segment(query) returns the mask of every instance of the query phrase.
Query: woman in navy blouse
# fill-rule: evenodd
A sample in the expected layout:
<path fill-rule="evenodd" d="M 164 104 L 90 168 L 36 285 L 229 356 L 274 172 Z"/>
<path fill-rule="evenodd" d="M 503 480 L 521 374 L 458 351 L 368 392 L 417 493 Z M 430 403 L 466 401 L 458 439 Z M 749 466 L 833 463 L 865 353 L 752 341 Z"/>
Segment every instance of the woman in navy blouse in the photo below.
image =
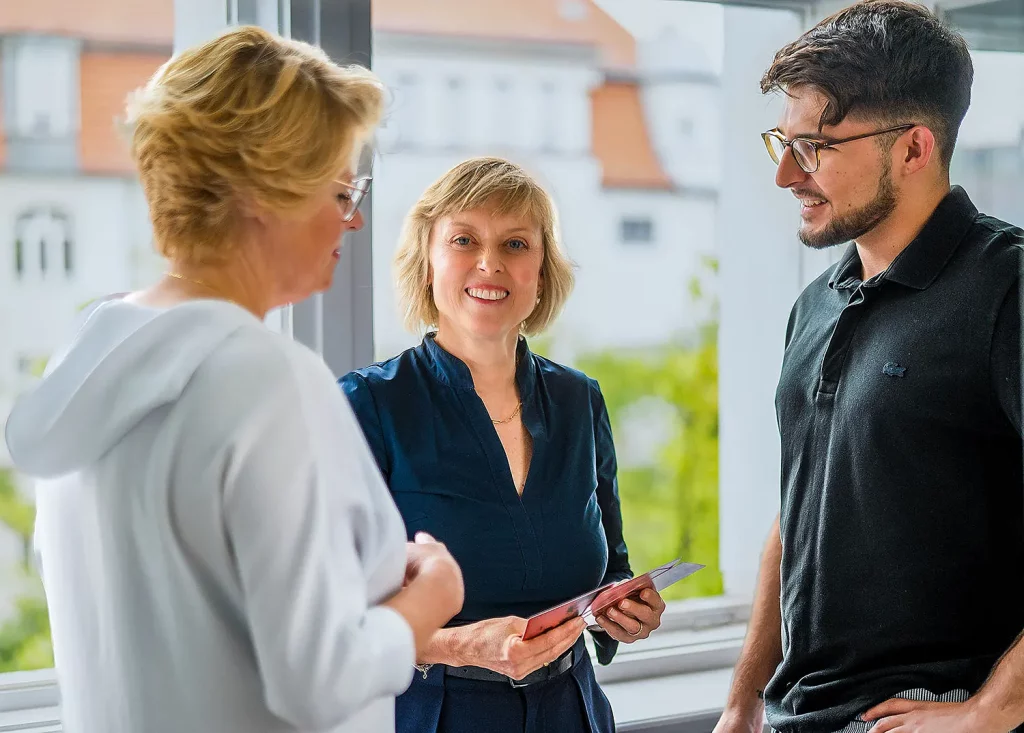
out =
<path fill-rule="evenodd" d="M 605 733 L 615 730 L 610 704 L 597 683 L 582 636 L 586 624 L 577 618 L 527 642 L 522 639 L 527 617 L 602 584 L 631 577 L 617 491 L 615 455 L 608 414 L 598 384 L 581 373 L 531 353 L 523 336 L 542 331 L 561 309 L 573 286 L 572 268 L 560 247 L 554 205 L 547 193 L 519 167 L 502 159 L 484 158 L 462 162 L 429 187 L 408 215 L 395 265 L 408 326 L 436 328 L 419 345 L 390 360 L 346 375 L 339 381 L 355 411 L 411 537 L 422 530 L 444 542 L 462 568 L 466 588 L 464 609 L 419 660 L 410 689 L 396 700 L 397 733 Z M 659 625 L 664 603 L 654 590 L 607 610 L 592 629 L 600 663 L 609 664 L 618 644 L 644 638 Z"/>

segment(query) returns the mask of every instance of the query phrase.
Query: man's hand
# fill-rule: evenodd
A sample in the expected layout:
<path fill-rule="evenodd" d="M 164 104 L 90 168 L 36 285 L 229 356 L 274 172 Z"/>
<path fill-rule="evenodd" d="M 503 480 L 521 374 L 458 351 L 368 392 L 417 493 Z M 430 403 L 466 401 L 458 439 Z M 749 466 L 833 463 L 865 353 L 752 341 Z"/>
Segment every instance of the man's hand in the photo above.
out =
<path fill-rule="evenodd" d="M 972 700 L 964 703 L 926 702 L 901 699 L 890 699 L 872 708 L 861 716 L 866 721 L 878 721 L 876 725 L 870 729 L 871 733 L 886 733 L 891 731 L 901 733 L 1008 733 L 1006 728 L 1000 729 L 999 724 L 985 719 Z"/>

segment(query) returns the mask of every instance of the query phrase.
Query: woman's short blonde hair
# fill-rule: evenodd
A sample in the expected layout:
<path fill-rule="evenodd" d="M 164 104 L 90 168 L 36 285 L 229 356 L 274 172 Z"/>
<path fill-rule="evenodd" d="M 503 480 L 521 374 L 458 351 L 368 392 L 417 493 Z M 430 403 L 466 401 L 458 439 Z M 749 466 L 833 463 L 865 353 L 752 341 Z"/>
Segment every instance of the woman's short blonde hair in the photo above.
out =
<path fill-rule="evenodd" d="M 197 264 L 224 259 L 235 245 L 236 226 L 243 206 L 256 206 L 281 214 L 300 211 L 314 195 L 353 162 L 380 119 L 385 88 L 366 68 L 337 66 L 316 46 L 279 37 L 258 27 L 238 27 L 170 59 L 128 102 L 127 122 L 131 127 L 131 150 L 150 209 L 157 249 L 166 257 Z"/>
<path fill-rule="evenodd" d="M 426 189 L 406 217 L 394 263 L 397 288 L 406 327 L 415 332 L 438 325 L 438 313 L 430 283 L 429 258 L 430 237 L 434 226 L 441 218 L 480 208 L 489 208 L 499 215 L 513 215 L 529 220 L 540 228 L 542 234 L 543 258 L 541 269 L 543 284 L 539 295 L 540 301 L 522 325 L 520 330 L 528 336 L 544 331 L 561 311 L 574 285 L 573 263 L 567 258 L 562 248 L 556 208 L 550 195 L 521 167 L 507 160 L 494 157 L 479 157 L 462 162 L 447 172 Z"/>

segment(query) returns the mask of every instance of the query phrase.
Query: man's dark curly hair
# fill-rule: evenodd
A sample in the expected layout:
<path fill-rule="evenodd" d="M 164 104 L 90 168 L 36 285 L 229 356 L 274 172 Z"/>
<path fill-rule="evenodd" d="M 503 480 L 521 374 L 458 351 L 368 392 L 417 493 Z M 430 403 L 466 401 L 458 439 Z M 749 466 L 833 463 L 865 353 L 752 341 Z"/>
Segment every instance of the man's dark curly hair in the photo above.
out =
<path fill-rule="evenodd" d="M 948 170 L 959 129 L 970 103 L 974 67 L 965 40 L 922 5 L 904 0 L 863 0 L 827 18 L 792 43 L 778 51 L 761 81 L 762 93 L 808 86 L 823 95 L 827 101 L 819 121 L 819 130 L 826 125 L 835 125 L 847 118 L 876 120 L 891 125 L 914 123 L 928 127 L 934 135 L 942 164 Z"/>

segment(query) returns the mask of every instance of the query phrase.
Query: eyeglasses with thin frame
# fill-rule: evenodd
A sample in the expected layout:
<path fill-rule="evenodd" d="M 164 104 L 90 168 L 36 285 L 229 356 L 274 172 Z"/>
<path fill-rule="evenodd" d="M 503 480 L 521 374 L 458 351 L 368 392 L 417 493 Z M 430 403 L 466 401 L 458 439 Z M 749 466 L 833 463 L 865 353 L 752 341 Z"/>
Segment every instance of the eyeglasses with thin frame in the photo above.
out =
<path fill-rule="evenodd" d="M 357 212 L 362 201 L 369 190 L 372 180 L 372 176 L 364 176 L 349 182 L 339 180 L 335 182 L 350 190 L 350 193 L 346 200 L 343 195 L 339 194 L 339 199 L 345 200 L 345 209 L 343 215 L 343 221 L 348 222 L 352 220 Z"/>
<path fill-rule="evenodd" d="M 792 150 L 794 159 L 802 170 L 807 173 L 814 173 L 820 168 L 820 152 L 824 149 L 831 149 L 841 144 L 872 137 L 888 133 L 908 130 L 918 125 L 914 124 L 904 124 L 880 130 L 826 142 L 800 137 L 789 140 L 783 136 L 779 130 L 775 129 L 762 133 L 762 138 L 769 155 L 776 165 L 780 164 L 787 147 Z"/>

